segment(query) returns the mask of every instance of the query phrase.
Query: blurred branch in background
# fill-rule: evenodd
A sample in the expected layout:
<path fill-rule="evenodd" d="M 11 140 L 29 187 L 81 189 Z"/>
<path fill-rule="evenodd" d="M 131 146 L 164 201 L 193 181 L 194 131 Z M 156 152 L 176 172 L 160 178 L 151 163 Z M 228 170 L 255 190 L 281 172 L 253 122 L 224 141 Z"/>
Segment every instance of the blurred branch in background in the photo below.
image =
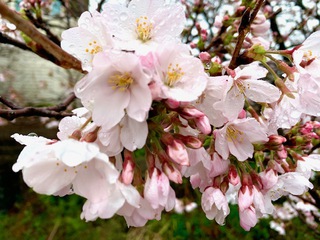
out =
<path fill-rule="evenodd" d="M 0 96 L 0 102 L 9 108 L 8 110 L 6 109 L 0 109 L 0 117 L 4 118 L 8 120 L 12 120 L 19 117 L 34 116 L 51 117 L 59 119 L 66 116 L 71 116 L 74 114 L 70 113 L 64 112 L 67 108 L 76 98 L 74 94 L 75 93 L 71 93 L 63 102 L 55 106 L 51 107 L 24 107 L 18 106 Z"/>
<path fill-rule="evenodd" d="M 17 29 L 21 31 L 31 38 L 37 45 L 32 50 L 39 55 L 43 57 L 64 68 L 72 68 L 80 72 L 82 72 L 81 64 L 80 61 L 64 51 L 58 46 L 35 28 L 35 26 L 28 21 L 24 19 L 16 12 L 12 10 L 1 0 L 0 3 L 0 13 L 2 17 L 6 19 L 15 25 Z"/>

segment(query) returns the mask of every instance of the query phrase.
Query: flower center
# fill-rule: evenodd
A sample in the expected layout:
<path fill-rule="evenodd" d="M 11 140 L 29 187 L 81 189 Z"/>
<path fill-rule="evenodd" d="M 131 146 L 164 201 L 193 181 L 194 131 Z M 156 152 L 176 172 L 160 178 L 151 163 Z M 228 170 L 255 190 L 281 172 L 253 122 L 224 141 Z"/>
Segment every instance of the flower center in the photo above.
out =
<path fill-rule="evenodd" d="M 85 49 L 86 52 L 91 54 L 93 55 L 97 53 L 102 51 L 103 50 L 101 46 L 99 45 L 98 45 L 96 41 L 89 42 L 89 47 Z"/>
<path fill-rule="evenodd" d="M 142 16 L 136 19 L 136 31 L 138 38 L 139 39 L 144 42 L 145 42 L 151 39 L 152 30 L 153 28 L 153 24 L 149 21 L 148 17 L 144 16 Z"/>
<path fill-rule="evenodd" d="M 126 73 L 118 73 L 113 75 L 108 79 L 108 83 L 111 84 L 113 89 L 119 89 L 120 91 L 124 91 L 128 89 L 133 82 L 134 80 L 129 73 L 125 72 Z"/>
<path fill-rule="evenodd" d="M 232 126 L 228 126 L 227 130 L 226 131 L 226 135 L 227 141 L 232 142 L 234 140 L 238 140 L 236 141 L 242 142 L 243 140 L 243 132 L 236 129 Z"/>
<path fill-rule="evenodd" d="M 170 87 L 173 87 L 176 82 L 178 82 L 185 73 L 183 72 L 181 66 L 180 68 L 179 64 L 175 64 L 175 67 L 171 62 L 168 67 L 166 79 L 166 85 Z"/>

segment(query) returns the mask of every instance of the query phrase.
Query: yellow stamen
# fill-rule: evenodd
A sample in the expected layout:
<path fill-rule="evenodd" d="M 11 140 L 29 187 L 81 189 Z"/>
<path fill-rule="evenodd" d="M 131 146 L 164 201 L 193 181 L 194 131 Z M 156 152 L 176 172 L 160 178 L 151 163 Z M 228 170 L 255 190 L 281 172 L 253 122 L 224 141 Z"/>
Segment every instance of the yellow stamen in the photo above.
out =
<path fill-rule="evenodd" d="M 103 50 L 101 46 L 96 43 L 98 42 L 94 41 L 93 42 L 89 42 L 89 47 L 85 49 L 86 52 L 91 54 L 93 55 L 97 53 L 102 51 Z"/>
<path fill-rule="evenodd" d="M 227 130 L 226 131 L 226 135 L 227 141 L 232 142 L 234 140 L 238 140 L 236 141 L 242 142 L 243 140 L 243 132 L 234 128 L 233 126 L 228 126 Z"/>
<path fill-rule="evenodd" d="M 177 64 L 173 67 L 174 66 L 170 63 L 168 67 L 166 79 L 166 85 L 170 87 L 172 87 L 174 86 L 176 82 L 178 82 L 185 73 L 183 72 L 181 67 Z"/>
<path fill-rule="evenodd" d="M 148 17 L 144 16 L 142 16 L 136 19 L 136 31 L 138 38 L 139 39 L 144 42 L 145 42 L 151 39 L 152 35 L 153 25 L 148 19 Z"/>
<path fill-rule="evenodd" d="M 134 80 L 129 73 L 125 72 L 126 73 L 118 73 L 113 75 L 108 79 L 108 83 L 111 84 L 113 89 L 119 89 L 120 91 L 124 91 L 128 89 L 133 82 Z"/>

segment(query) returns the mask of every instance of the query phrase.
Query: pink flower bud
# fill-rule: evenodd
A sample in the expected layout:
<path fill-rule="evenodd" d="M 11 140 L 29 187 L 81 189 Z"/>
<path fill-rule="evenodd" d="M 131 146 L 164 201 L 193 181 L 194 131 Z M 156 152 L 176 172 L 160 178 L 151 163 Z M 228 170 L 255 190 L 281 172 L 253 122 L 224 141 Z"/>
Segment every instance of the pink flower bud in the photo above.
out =
<path fill-rule="evenodd" d="M 262 183 L 263 187 L 262 189 L 266 191 L 273 187 L 278 181 L 278 175 L 275 170 L 271 169 L 267 169 L 269 170 L 264 171 L 260 173 L 259 173 Z"/>
<path fill-rule="evenodd" d="M 180 165 L 189 166 L 190 164 L 188 154 L 185 146 L 181 140 L 175 139 L 174 139 L 172 144 L 168 145 L 167 148 L 167 153 L 171 159 Z"/>
<path fill-rule="evenodd" d="M 306 122 L 300 130 L 301 133 L 303 134 L 307 134 L 311 132 L 312 132 L 313 128 L 313 124 L 311 122 L 307 122 L 307 124 Z"/>
<path fill-rule="evenodd" d="M 219 28 L 221 28 L 223 25 L 223 18 L 221 16 L 217 15 L 215 18 L 214 23 L 214 27 Z"/>
<path fill-rule="evenodd" d="M 202 147 L 202 144 L 201 140 L 200 140 L 196 137 L 192 136 L 188 136 L 178 135 L 177 138 L 183 141 L 183 142 L 186 146 L 186 147 L 194 149 L 198 149 L 198 148 Z"/>
<path fill-rule="evenodd" d="M 281 146 L 280 144 L 280 148 L 277 152 L 277 156 L 281 159 L 286 159 L 287 157 L 287 151 L 282 144 Z"/>
<path fill-rule="evenodd" d="M 234 165 L 230 165 L 229 167 L 228 178 L 230 183 L 235 186 L 239 184 L 240 180 L 240 178 L 237 171 L 236 167 Z"/>
<path fill-rule="evenodd" d="M 162 166 L 162 168 L 164 172 L 170 180 L 178 184 L 181 184 L 182 182 L 182 177 L 181 172 L 172 165 L 167 162 L 165 162 Z"/>
<path fill-rule="evenodd" d="M 250 208 L 244 209 L 244 211 L 239 211 L 240 220 L 240 224 L 243 229 L 247 231 L 248 231 L 257 224 L 258 220 L 256 213 L 256 211 L 254 207 L 252 206 L 248 207 Z"/>
<path fill-rule="evenodd" d="M 207 52 L 201 52 L 199 55 L 200 60 L 205 63 L 207 63 L 211 61 L 211 55 Z"/>
<path fill-rule="evenodd" d="M 243 211 L 248 208 L 252 205 L 254 196 L 253 195 L 252 186 L 245 185 L 241 187 L 238 194 L 238 202 L 239 210 L 242 211 Z"/>
<path fill-rule="evenodd" d="M 209 120 L 207 116 L 203 116 L 199 118 L 197 118 L 196 117 L 195 122 L 198 129 L 204 134 L 210 134 L 212 130 Z"/>
<path fill-rule="evenodd" d="M 211 62 L 221 64 L 222 62 L 221 58 L 218 56 L 216 56 L 212 58 L 211 61 Z"/>
<path fill-rule="evenodd" d="M 79 129 L 78 129 L 74 131 L 70 137 L 76 140 L 80 140 L 82 135 L 82 131 Z"/>
<path fill-rule="evenodd" d="M 202 40 L 205 41 L 207 40 L 207 34 L 205 34 L 201 33 L 200 35 Z"/>
<path fill-rule="evenodd" d="M 174 109 L 176 109 L 181 106 L 179 105 L 182 104 L 178 101 L 171 99 L 167 99 L 165 102 L 165 103 L 169 108 Z"/>
<path fill-rule="evenodd" d="M 278 135 L 270 135 L 269 138 L 268 144 L 271 145 L 280 145 L 285 142 L 286 142 L 286 138 L 282 136 Z"/>
<path fill-rule="evenodd" d="M 205 114 L 201 111 L 192 106 L 187 106 L 189 107 L 183 107 L 185 108 L 181 109 L 181 116 L 186 119 L 190 119 L 199 118 L 203 116 L 205 116 Z"/>
<path fill-rule="evenodd" d="M 166 132 L 162 134 L 161 137 L 161 142 L 163 142 L 163 144 L 168 145 L 169 145 L 173 144 L 174 138 L 170 133 L 166 133 Z"/>
<path fill-rule="evenodd" d="M 123 183 L 127 185 L 131 184 L 134 176 L 134 172 L 135 164 L 133 160 L 133 156 L 131 151 L 125 150 L 124 153 L 124 158 L 123 169 L 121 173 L 121 179 Z"/>
<path fill-rule="evenodd" d="M 193 49 L 197 47 L 197 44 L 193 42 L 191 42 L 190 45 L 191 48 Z"/>
<path fill-rule="evenodd" d="M 246 111 L 243 109 L 242 109 L 238 116 L 239 119 L 242 119 L 246 118 Z"/>

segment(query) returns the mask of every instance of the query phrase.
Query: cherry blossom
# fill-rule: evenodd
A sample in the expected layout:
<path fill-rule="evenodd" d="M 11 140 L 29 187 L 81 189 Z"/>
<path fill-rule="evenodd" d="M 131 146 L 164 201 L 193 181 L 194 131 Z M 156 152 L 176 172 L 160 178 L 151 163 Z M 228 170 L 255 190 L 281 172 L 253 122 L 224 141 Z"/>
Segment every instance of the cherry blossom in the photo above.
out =
<path fill-rule="evenodd" d="M 167 98 L 179 101 L 187 101 L 185 102 L 195 101 L 202 93 L 206 87 L 208 77 L 204 71 L 203 65 L 200 60 L 190 55 L 188 47 L 182 44 L 176 45 L 169 44 L 171 45 L 164 45 L 155 52 L 156 58 L 155 66 L 157 74 L 154 78 L 156 84 L 158 84 L 161 90 L 160 97 L 165 99 Z"/>
<path fill-rule="evenodd" d="M 81 100 L 83 105 L 87 108 L 92 111 L 92 120 L 98 125 L 106 129 L 110 129 L 120 122 L 127 112 L 129 117 L 139 122 L 145 121 L 151 106 L 152 97 L 148 85 L 150 80 L 147 74 L 144 73 L 138 57 L 131 53 L 117 52 L 112 52 L 107 55 L 103 53 L 98 53 L 93 60 L 93 70 L 75 85 L 75 93 Z M 121 63 L 126 62 L 126 64 Z"/>
<path fill-rule="evenodd" d="M 223 157 L 221 158 L 227 159 L 230 153 L 234 155 L 239 161 L 243 161 L 253 156 L 253 151 L 254 151 L 252 143 L 259 142 L 264 142 L 268 141 L 267 135 L 261 128 L 259 123 L 255 119 L 251 118 L 244 119 L 239 119 L 229 122 L 221 129 L 215 130 L 214 134 L 215 136 L 215 145 L 216 151 Z"/>
<path fill-rule="evenodd" d="M 90 71 L 92 68 L 92 60 L 96 53 L 108 50 L 112 48 L 114 44 L 109 30 L 105 23 L 105 22 L 100 13 L 96 11 L 92 13 L 88 12 L 83 12 L 78 21 L 78 27 L 71 28 L 67 30 L 62 33 L 62 39 L 61 46 L 64 50 L 73 55 L 81 61 L 83 70 Z"/>
<path fill-rule="evenodd" d="M 185 14 L 182 5 L 178 3 L 165 4 L 165 0 L 160 0 L 156 1 L 152 0 L 132 0 L 127 6 L 118 4 L 106 3 L 104 6 L 102 14 L 106 20 L 111 31 L 122 50 L 135 51 L 138 55 L 143 55 L 155 49 L 160 44 L 167 42 L 178 42 L 178 37 L 184 28 L 185 20 Z"/>
<path fill-rule="evenodd" d="M 228 77 L 228 83 L 224 98 L 219 102 L 215 104 L 215 108 L 223 113 L 223 114 L 229 121 L 236 119 L 238 115 L 241 111 L 243 109 L 245 98 L 249 99 L 256 102 L 263 102 L 270 103 L 274 102 L 278 100 L 281 94 L 278 88 L 271 84 L 266 81 L 260 80 L 258 79 L 265 77 L 267 73 L 267 69 L 260 67 L 255 61 L 254 63 L 247 65 L 242 68 L 239 67 L 235 69 L 235 77 Z"/>
<path fill-rule="evenodd" d="M 218 224 L 223 225 L 225 220 L 225 218 L 230 212 L 230 211 L 226 197 L 221 191 L 220 189 L 210 187 L 206 189 L 202 195 L 201 202 L 202 208 L 205 213 L 207 218 L 211 220 L 215 219 Z"/>
<path fill-rule="evenodd" d="M 51 195 L 65 195 L 73 192 L 92 201 L 96 201 L 102 198 L 103 196 L 117 180 L 119 173 L 109 161 L 108 156 L 100 152 L 97 145 L 85 142 L 81 142 L 71 139 L 55 142 L 43 142 L 36 137 L 22 137 L 19 135 L 13 135 L 14 138 L 27 145 L 21 153 L 17 162 L 13 166 L 14 171 L 22 170 L 24 180 L 28 186 L 32 187 L 36 192 Z"/>

